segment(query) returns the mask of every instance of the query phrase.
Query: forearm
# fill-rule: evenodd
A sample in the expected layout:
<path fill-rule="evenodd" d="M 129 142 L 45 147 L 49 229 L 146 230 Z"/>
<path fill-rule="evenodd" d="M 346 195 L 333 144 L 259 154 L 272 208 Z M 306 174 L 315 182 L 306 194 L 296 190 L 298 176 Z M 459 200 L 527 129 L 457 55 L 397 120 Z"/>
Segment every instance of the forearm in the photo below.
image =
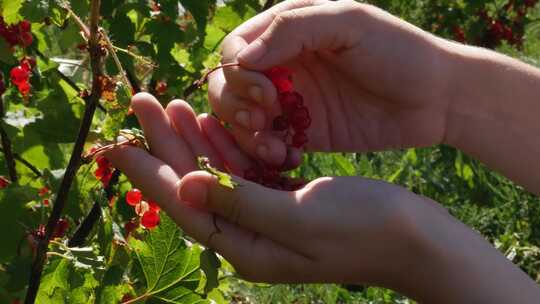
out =
<path fill-rule="evenodd" d="M 540 162 L 537 161 L 540 154 L 540 70 L 508 57 L 491 51 L 472 47 L 460 47 L 453 44 L 448 47 L 451 79 L 448 89 L 449 101 L 447 127 L 445 142 L 480 160 L 535 193 L 540 195 Z"/>
<path fill-rule="evenodd" d="M 425 213 L 425 209 L 417 211 L 418 228 L 415 233 L 417 242 L 424 250 L 417 251 L 416 262 L 410 263 L 410 269 L 401 279 L 396 288 L 403 293 L 414 298 L 422 303 L 536 303 L 540 297 L 540 289 L 534 281 L 510 261 L 479 234 L 447 214 Z"/>

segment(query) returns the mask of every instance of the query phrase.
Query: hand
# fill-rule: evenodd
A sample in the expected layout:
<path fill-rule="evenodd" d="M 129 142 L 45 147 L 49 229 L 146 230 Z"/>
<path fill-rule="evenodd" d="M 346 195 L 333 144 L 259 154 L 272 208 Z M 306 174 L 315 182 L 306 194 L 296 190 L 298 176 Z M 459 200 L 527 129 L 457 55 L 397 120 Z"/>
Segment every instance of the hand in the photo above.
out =
<path fill-rule="evenodd" d="M 229 260 L 240 274 L 252 281 L 277 282 L 330 282 L 363 283 L 391 288 L 423 302 L 444 303 L 534 303 L 538 297 L 539 290 L 533 281 L 478 235 L 451 217 L 434 202 L 387 183 L 359 178 L 322 178 L 312 182 L 303 189 L 295 192 L 277 191 L 234 177 L 240 185 L 233 190 L 224 189 L 213 176 L 196 170 L 195 155 L 208 155 L 215 166 L 241 172 L 253 165 L 252 161 L 242 153 L 218 121 L 207 115 L 201 115 L 197 118 L 188 104 L 182 101 L 172 101 L 165 110 L 150 94 L 138 94 L 133 99 L 132 106 L 143 127 L 153 155 L 139 148 L 124 146 L 107 153 L 107 157 L 146 194 L 153 199 L 190 235 L 202 243 L 213 248 Z M 217 225 L 222 232 L 216 233 L 212 214 L 217 214 Z"/>
<path fill-rule="evenodd" d="M 307 1 L 286 1 L 256 16 L 233 31 L 223 42 L 223 63 L 239 62 L 242 68 L 228 67 L 214 73 L 209 80 L 209 94 L 211 105 L 220 118 L 232 124 L 234 136 L 245 151 L 272 164 L 282 164 L 287 154 L 283 141 L 270 132 L 273 119 L 280 110 L 275 90 L 269 80 L 259 72 L 275 66 L 286 66 L 292 70 L 295 87 L 304 97 L 313 121 L 308 133 L 309 141 L 307 149 L 319 151 L 370 151 L 417 146 L 425 146 L 441 143 L 445 134 L 447 103 L 446 88 L 448 68 L 444 64 L 445 53 L 441 40 L 375 7 L 350 1 L 337 1 L 311 0 Z M 258 154 L 261 145 L 266 153 Z"/>
<path fill-rule="evenodd" d="M 277 191 L 234 177 L 240 185 L 234 190 L 227 190 L 217 183 L 215 177 L 203 171 L 197 171 L 196 154 L 209 156 L 213 165 L 222 169 L 229 168 L 234 172 L 242 172 L 254 164 L 237 146 L 228 133 L 215 118 L 207 115 L 196 116 L 188 104 L 180 100 L 172 101 L 165 110 L 152 95 L 142 93 L 133 97 L 132 106 L 145 132 L 152 155 L 137 147 L 123 146 L 107 153 L 107 157 L 140 189 L 159 204 L 187 233 L 202 243 L 215 249 L 230 261 L 242 276 L 254 281 L 279 282 L 339 282 L 358 283 L 362 282 L 392 286 L 393 280 L 408 272 L 403 269 L 423 255 L 422 241 L 416 238 L 417 219 L 408 215 L 413 207 L 444 214 L 438 206 L 394 185 L 358 178 L 322 178 L 311 183 L 303 190 L 296 192 Z M 217 225 L 222 233 L 215 234 L 213 214 L 217 214 Z"/>

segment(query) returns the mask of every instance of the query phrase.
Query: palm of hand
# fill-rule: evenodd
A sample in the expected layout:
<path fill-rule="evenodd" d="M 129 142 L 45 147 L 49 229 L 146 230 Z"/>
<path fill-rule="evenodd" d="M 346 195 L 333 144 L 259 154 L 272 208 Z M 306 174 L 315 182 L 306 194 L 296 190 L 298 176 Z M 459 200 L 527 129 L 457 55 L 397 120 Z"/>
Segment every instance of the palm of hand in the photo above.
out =
<path fill-rule="evenodd" d="M 444 119 L 439 109 L 415 100 L 408 100 L 375 94 L 369 89 L 369 83 L 378 75 L 361 75 L 362 71 L 353 76 L 339 68 L 340 64 L 332 63 L 320 56 L 310 54 L 301 57 L 289 66 L 293 71 L 293 79 L 295 87 L 303 96 L 306 105 L 310 111 L 312 123 L 308 132 L 309 141 L 307 148 L 314 151 L 376 151 L 417 146 L 426 146 L 440 142 L 444 134 Z M 387 95 L 393 95 L 396 90 L 392 87 L 392 93 Z M 369 77 L 373 79 L 364 80 Z"/>

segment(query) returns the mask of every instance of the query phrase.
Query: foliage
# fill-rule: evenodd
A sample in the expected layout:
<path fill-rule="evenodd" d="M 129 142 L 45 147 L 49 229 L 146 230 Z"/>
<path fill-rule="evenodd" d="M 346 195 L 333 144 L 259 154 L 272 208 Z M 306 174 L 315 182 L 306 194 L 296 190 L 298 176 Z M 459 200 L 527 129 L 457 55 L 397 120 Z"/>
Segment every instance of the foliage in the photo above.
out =
<path fill-rule="evenodd" d="M 55 1 L 3 0 L 0 4 L 3 22 L 0 26 L 0 70 L 5 91 L 2 95 L 0 133 L 2 142 L 0 194 L 0 303 L 16 303 L 26 295 L 31 269 L 40 253 L 40 246 L 49 232 L 52 240 L 45 248 L 46 258 L 36 301 L 40 303 L 158 303 L 253 302 L 260 303 L 389 303 L 405 303 L 407 299 L 386 290 L 353 286 L 311 285 L 253 285 L 237 279 L 230 265 L 216 258 L 212 252 L 191 242 L 163 212 L 159 225 L 151 230 L 138 225 L 137 211 L 125 203 L 125 194 L 132 188 L 128 180 L 103 160 L 93 161 L 74 152 L 79 148 L 89 153 L 96 143 L 111 143 L 122 129 L 138 128 L 136 119 L 129 115 L 129 97 L 133 91 L 145 90 L 155 94 L 164 105 L 175 97 L 182 97 L 185 89 L 219 62 L 219 44 L 227 33 L 262 9 L 264 3 L 254 0 L 217 1 L 213 0 L 102 1 L 100 25 L 111 43 L 101 38 L 98 49 L 81 30 L 89 24 L 91 8 L 90 0 Z M 479 231 L 533 278 L 538 278 L 540 247 L 540 200 L 451 147 L 440 147 L 368 154 L 306 154 L 303 166 L 293 173 L 308 179 L 323 175 L 359 175 L 399 183 L 418 193 L 429 196 L 445 205 L 454 215 Z M 527 0 L 433 1 L 376 0 L 372 2 L 438 35 L 499 50 L 534 64 L 540 59 L 540 44 L 536 36 L 539 11 Z M 209 111 L 204 90 L 194 92 L 189 101 L 199 111 Z M 98 79 L 91 66 L 91 51 L 104 58 L 104 73 Z M 89 135 L 77 141 L 92 102 L 99 107 L 89 122 Z M 47 226 L 52 213 L 63 202 L 60 221 Z M 73 181 L 67 188 L 64 183 L 72 174 Z"/>

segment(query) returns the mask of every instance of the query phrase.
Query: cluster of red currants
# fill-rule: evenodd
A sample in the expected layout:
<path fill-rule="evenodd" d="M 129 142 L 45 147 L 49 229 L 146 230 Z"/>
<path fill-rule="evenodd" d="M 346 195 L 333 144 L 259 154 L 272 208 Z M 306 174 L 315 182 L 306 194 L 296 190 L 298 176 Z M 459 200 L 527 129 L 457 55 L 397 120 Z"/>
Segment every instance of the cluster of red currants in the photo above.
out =
<path fill-rule="evenodd" d="M 148 229 L 152 229 L 159 225 L 160 220 L 160 216 L 159 214 L 160 208 L 158 204 L 150 200 L 145 199 L 142 193 L 139 189 L 133 188 L 126 193 L 126 203 L 134 208 L 135 212 L 140 218 L 140 223 L 143 227 Z M 126 235 L 129 235 L 137 226 L 135 221 L 131 220 L 125 224 Z"/>
<path fill-rule="evenodd" d="M 111 179 L 113 173 L 113 169 L 114 169 L 111 162 L 104 156 L 101 155 L 96 157 L 96 162 L 98 166 L 99 167 L 95 170 L 94 175 L 97 179 L 101 181 L 103 185 L 103 187 L 107 187 Z"/>
<path fill-rule="evenodd" d="M 58 221 L 52 236 L 54 238 L 62 238 L 66 233 L 69 228 L 70 224 L 68 220 L 69 219 L 62 218 Z"/>
<path fill-rule="evenodd" d="M 11 69 L 10 73 L 10 77 L 12 82 L 18 89 L 21 94 L 25 97 L 29 95 L 31 87 L 29 81 L 32 70 L 35 67 L 36 63 L 35 59 L 28 57 L 24 57 L 19 63 L 19 65 Z"/>
<path fill-rule="evenodd" d="M 494 16 L 490 16 L 485 10 L 480 10 L 478 16 L 482 22 L 486 24 L 485 30 L 481 32 L 479 37 L 473 41 L 475 44 L 489 48 L 494 48 L 499 45 L 504 41 L 513 46 L 521 48 L 525 31 L 525 18 L 528 10 L 535 6 L 538 2 L 538 0 L 509 0 L 500 11 L 499 9 Z"/>
<path fill-rule="evenodd" d="M 275 67 L 263 73 L 269 78 L 276 88 L 281 109 L 282 114 L 274 118 L 273 123 L 273 131 L 284 132 L 284 141 L 290 146 L 297 148 L 303 148 L 308 141 L 306 130 L 311 126 L 311 119 L 308 108 L 304 104 L 303 96 L 294 90 L 291 71 L 283 67 Z M 244 178 L 250 181 L 258 183 L 270 188 L 287 191 L 294 191 L 302 188 L 305 184 L 304 179 L 294 179 L 284 175 L 278 168 L 271 168 L 263 164 L 261 164 L 244 171 Z"/>
<path fill-rule="evenodd" d="M 28 20 L 24 20 L 16 24 L 10 25 L 6 24 L 3 17 L 0 15 L 0 34 L 8 43 L 12 47 L 18 45 L 22 47 L 27 47 L 31 45 L 33 41 L 33 37 L 31 33 L 31 24 Z"/>
<path fill-rule="evenodd" d="M 288 69 L 281 67 L 275 67 L 263 73 L 272 81 L 278 93 L 282 114 L 274 119 L 273 124 L 273 131 L 285 131 L 285 138 L 286 142 L 290 143 L 294 148 L 303 148 L 308 141 L 307 136 L 305 132 L 311 124 L 311 119 L 308 108 L 303 103 L 303 97 L 297 92 L 293 90 L 292 75 Z M 291 132 L 295 132 L 290 139 L 289 139 Z"/>
<path fill-rule="evenodd" d="M 50 204 L 50 200 L 51 192 L 49 188 L 47 187 L 43 187 L 39 190 L 38 195 L 42 198 L 42 202 L 43 206 L 48 207 Z"/>

